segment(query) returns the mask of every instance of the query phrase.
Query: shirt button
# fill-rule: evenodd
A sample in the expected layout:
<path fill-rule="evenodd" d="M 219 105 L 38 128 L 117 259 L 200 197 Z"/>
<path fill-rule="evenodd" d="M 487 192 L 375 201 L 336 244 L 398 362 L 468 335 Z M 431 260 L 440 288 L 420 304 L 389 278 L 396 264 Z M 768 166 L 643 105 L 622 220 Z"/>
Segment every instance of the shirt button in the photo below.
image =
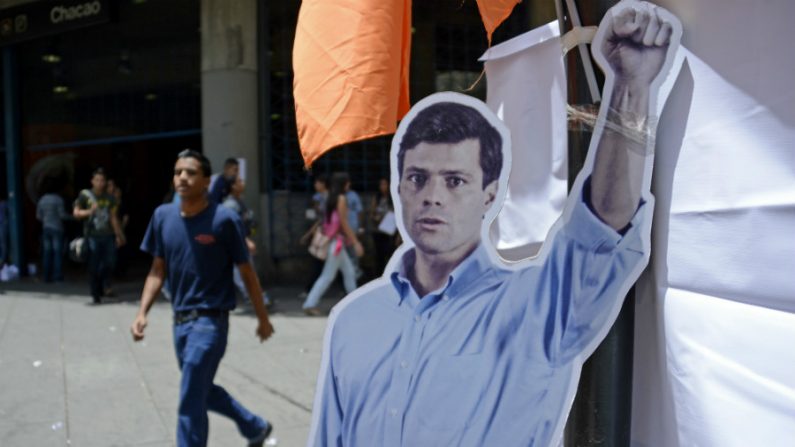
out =
<path fill-rule="evenodd" d="M 401 361 L 400 366 L 400 367 L 404 369 L 408 367 L 408 363 L 405 361 Z"/>
<path fill-rule="evenodd" d="M 396 417 L 397 415 L 397 409 L 393 408 L 389 410 L 389 413 L 392 417 Z"/>
<path fill-rule="evenodd" d="M 421 316 L 417 315 L 414 318 L 416 322 L 420 322 L 421 320 Z"/>

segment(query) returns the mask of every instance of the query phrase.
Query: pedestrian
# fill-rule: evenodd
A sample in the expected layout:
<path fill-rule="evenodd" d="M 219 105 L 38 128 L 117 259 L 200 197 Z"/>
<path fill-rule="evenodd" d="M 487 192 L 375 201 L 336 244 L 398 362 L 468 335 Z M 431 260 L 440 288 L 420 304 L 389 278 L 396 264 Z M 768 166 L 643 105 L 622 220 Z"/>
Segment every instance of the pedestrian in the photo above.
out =
<path fill-rule="evenodd" d="M 378 190 L 373 198 L 370 210 L 370 220 L 372 227 L 372 234 L 375 251 L 375 262 L 376 276 L 382 275 L 389 259 L 396 248 L 395 235 L 395 231 L 387 232 L 387 229 L 382 229 L 380 224 L 384 223 L 384 219 L 391 219 L 394 224 L 394 209 L 389 188 L 389 181 L 385 178 L 380 178 Z M 395 228 L 393 223 L 390 228 Z"/>
<path fill-rule="evenodd" d="M 225 160 L 222 172 L 211 177 L 209 191 L 209 197 L 218 204 L 222 203 L 225 198 L 230 194 L 232 185 L 233 185 L 239 174 L 239 162 L 236 158 L 230 157 Z"/>
<path fill-rule="evenodd" d="M 104 296 L 110 297 L 115 296 L 111 283 L 114 275 L 124 274 L 128 265 L 129 253 L 127 244 L 117 248 L 113 264 L 110 269 L 110 273 L 106 279 L 103 286 L 104 290 Z M 107 193 L 115 198 L 117 206 L 117 216 L 122 232 L 126 236 L 126 231 L 130 218 L 129 211 L 126 203 L 123 199 L 123 192 L 121 188 L 114 179 L 109 178 L 106 187 Z"/>
<path fill-rule="evenodd" d="M 355 233 L 351 227 L 347 218 L 348 210 L 346 193 L 350 186 L 350 181 L 346 173 L 337 173 L 332 177 L 330 190 L 324 212 L 322 226 L 323 232 L 330 240 L 327 249 L 327 254 L 321 274 L 315 282 L 303 304 L 304 313 L 311 316 L 318 316 L 322 314 L 318 306 L 320 299 L 336 276 L 338 271 L 342 270 L 344 287 L 347 293 L 351 293 L 356 287 L 356 273 L 353 263 L 346 247 L 351 247 L 356 257 L 363 256 L 363 248 Z"/>
<path fill-rule="evenodd" d="M 242 199 L 242 195 L 245 189 L 245 184 L 242 178 L 238 177 L 232 186 L 230 194 L 227 196 L 222 205 L 234 211 L 240 218 L 243 223 L 245 231 L 245 240 L 249 253 L 253 257 L 256 253 L 256 244 L 252 238 L 256 225 L 253 212 L 245 204 Z M 244 283 L 239 269 L 235 265 L 233 273 L 234 284 L 245 300 L 250 300 L 249 295 Z M 264 304 L 269 307 L 272 303 L 267 293 L 263 290 L 261 298 Z M 252 268 L 256 271 L 254 264 L 252 259 Z"/>
<path fill-rule="evenodd" d="M 133 341 L 142 341 L 147 323 L 147 314 L 167 276 L 172 287 L 173 329 L 174 344 L 181 375 L 177 428 L 177 446 L 182 447 L 203 446 L 207 444 L 209 426 L 207 412 L 211 410 L 232 419 L 250 446 L 262 446 L 274 426 L 245 408 L 220 386 L 214 383 L 214 377 L 226 349 L 228 337 L 228 313 L 236 307 L 232 272 L 234 264 L 238 267 L 249 294 L 258 322 L 256 334 L 262 342 L 274 333 L 266 308 L 259 298 L 262 292 L 246 246 L 243 225 L 237 214 L 209 199 L 207 195 L 211 172 L 210 162 L 203 154 L 186 149 L 178 154 L 174 170 L 173 183 L 181 199 L 180 205 L 164 204 L 155 209 L 140 248 L 154 257 L 142 291 L 140 308 L 131 326 Z"/>
<path fill-rule="evenodd" d="M 315 177 L 313 185 L 315 192 L 312 197 L 310 206 L 307 210 L 306 215 L 308 219 L 313 221 L 313 224 L 307 232 L 301 237 L 300 242 L 303 245 L 307 244 L 316 230 L 318 226 L 322 224 L 323 217 L 325 213 L 325 207 L 328 194 L 328 179 L 324 176 L 320 175 Z M 307 297 L 309 292 L 322 271 L 324 261 L 313 256 L 311 259 L 312 263 L 308 280 L 305 285 L 304 290 L 299 296 L 302 299 Z"/>
<path fill-rule="evenodd" d="M 90 292 L 94 304 L 100 304 L 106 282 L 115 264 L 116 248 L 124 245 L 126 241 L 117 217 L 117 203 L 115 198 L 106 192 L 107 176 L 103 168 L 98 168 L 93 172 L 91 181 L 92 187 L 81 191 L 74 203 L 73 210 L 73 215 L 77 220 L 84 220 L 83 232 L 88 248 L 88 261 Z"/>
<path fill-rule="evenodd" d="M 42 224 L 42 256 L 43 278 L 45 282 L 62 282 L 64 278 L 62 268 L 64 241 L 64 230 L 63 221 L 70 217 L 66 212 L 63 198 L 57 194 L 59 188 L 55 180 L 49 177 L 44 180 L 43 189 L 45 193 L 38 199 L 36 210 L 36 217 Z"/>
<path fill-rule="evenodd" d="M 363 235 L 364 229 L 361 225 L 362 216 L 364 209 L 362 201 L 358 193 L 352 189 L 352 186 L 350 180 L 345 194 L 348 206 L 348 211 L 347 215 L 349 224 L 353 232 L 358 236 Z M 353 246 L 347 247 L 349 256 L 353 263 L 357 279 L 361 277 L 362 273 L 359 262 L 359 258 L 353 251 Z"/>

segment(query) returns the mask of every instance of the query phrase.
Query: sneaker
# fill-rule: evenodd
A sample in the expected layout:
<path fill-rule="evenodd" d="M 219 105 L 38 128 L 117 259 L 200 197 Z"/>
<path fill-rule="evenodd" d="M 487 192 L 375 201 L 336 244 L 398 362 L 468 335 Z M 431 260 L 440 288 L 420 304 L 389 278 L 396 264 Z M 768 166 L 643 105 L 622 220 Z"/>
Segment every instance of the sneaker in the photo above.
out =
<path fill-rule="evenodd" d="M 323 316 L 323 312 L 318 308 L 317 307 L 313 307 L 311 308 L 307 308 L 303 309 L 304 313 L 309 316 L 316 317 L 318 317 Z"/>
<path fill-rule="evenodd" d="M 263 430 L 258 436 L 254 438 L 249 440 L 248 447 L 262 447 L 265 441 L 271 433 L 273 429 L 273 425 L 269 422 L 266 421 L 266 426 Z"/>

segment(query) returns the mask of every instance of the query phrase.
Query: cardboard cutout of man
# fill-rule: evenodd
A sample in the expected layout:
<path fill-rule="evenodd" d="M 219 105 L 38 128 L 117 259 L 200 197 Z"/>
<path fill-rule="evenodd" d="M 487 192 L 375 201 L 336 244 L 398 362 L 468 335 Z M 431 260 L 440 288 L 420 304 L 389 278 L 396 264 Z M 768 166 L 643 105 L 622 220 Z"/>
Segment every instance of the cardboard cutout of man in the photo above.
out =
<path fill-rule="evenodd" d="M 607 73 L 604 98 L 586 165 L 576 182 L 563 216 L 556 224 L 536 260 L 510 265 L 500 261 L 486 233 L 504 198 L 510 166 L 509 135 L 503 126 L 481 101 L 454 93 L 435 94 L 417 104 L 402 122 L 393 141 L 391 186 L 404 245 L 393 257 L 383 277 L 357 290 L 334 308 L 327 331 L 310 435 L 309 446 L 547 446 L 559 441 L 583 360 L 591 353 L 614 320 L 624 296 L 647 262 L 653 198 L 648 194 L 653 143 L 653 120 L 659 87 L 672 62 L 681 27 L 673 16 L 649 4 L 629 2 L 614 7 L 605 17 L 594 41 L 595 56 Z"/>

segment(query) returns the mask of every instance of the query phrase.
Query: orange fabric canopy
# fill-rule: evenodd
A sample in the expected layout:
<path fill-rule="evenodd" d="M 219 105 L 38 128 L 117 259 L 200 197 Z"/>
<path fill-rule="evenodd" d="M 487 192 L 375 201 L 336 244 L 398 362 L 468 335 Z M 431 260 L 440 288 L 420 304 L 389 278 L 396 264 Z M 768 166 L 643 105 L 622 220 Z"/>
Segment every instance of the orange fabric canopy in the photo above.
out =
<path fill-rule="evenodd" d="M 297 127 L 302 156 L 307 167 L 328 150 L 342 144 L 395 132 L 397 121 L 406 114 L 409 108 L 408 84 L 411 29 L 411 0 L 304 0 L 300 9 L 293 52 L 294 93 Z"/>

